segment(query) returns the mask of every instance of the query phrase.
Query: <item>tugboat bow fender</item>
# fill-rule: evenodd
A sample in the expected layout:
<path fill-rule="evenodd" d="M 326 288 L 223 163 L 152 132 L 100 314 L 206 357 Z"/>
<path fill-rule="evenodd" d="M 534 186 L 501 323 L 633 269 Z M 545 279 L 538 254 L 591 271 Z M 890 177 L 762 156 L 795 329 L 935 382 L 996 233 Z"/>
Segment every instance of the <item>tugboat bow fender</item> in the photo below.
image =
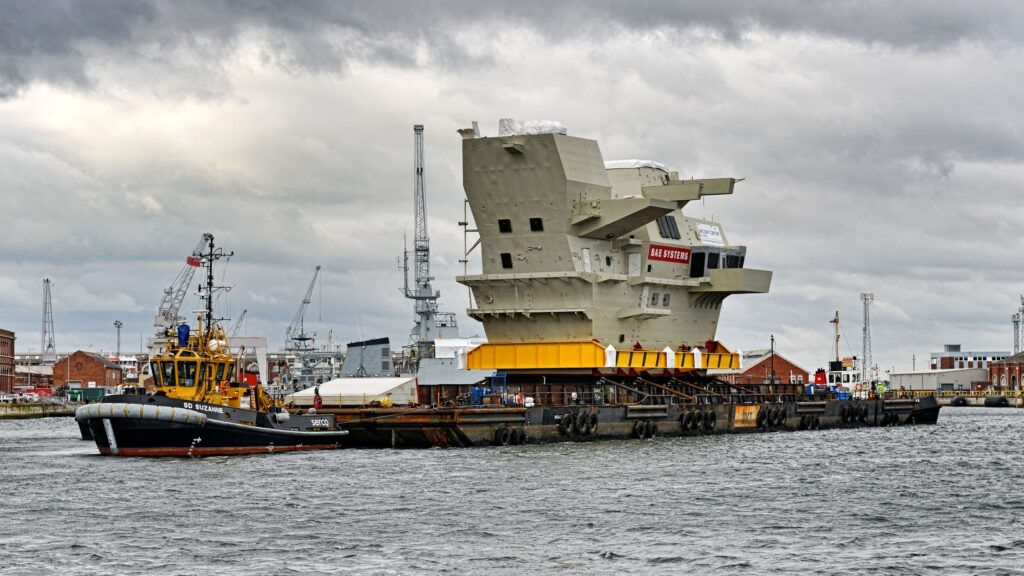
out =
<path fill-rule="evenodd" d="M 80 422 L 98 418 L 104 419 L 127 418 L 165 421 L 200 426 L 204 426 L 208 419 L 206 414 L 196 411 L 179 407 L 129 403 L 99 403 L 83 405 L 77 409 L 75 415 L 76 420 Z"/>

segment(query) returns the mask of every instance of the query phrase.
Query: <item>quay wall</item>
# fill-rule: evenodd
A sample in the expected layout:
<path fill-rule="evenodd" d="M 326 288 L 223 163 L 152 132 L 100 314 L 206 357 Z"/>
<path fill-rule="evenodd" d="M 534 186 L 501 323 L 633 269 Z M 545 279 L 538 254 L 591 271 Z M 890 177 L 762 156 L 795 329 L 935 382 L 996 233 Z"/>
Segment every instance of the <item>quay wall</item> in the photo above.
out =
<path fill-rule="evenodd" d="M 65 403 L 58 404 L 44 403 L 0 403 L 0 419 L 15 419 L 38 418 L 61 416 L 67 417 L 74 416 L 76 410 L 79 404 Z"/>

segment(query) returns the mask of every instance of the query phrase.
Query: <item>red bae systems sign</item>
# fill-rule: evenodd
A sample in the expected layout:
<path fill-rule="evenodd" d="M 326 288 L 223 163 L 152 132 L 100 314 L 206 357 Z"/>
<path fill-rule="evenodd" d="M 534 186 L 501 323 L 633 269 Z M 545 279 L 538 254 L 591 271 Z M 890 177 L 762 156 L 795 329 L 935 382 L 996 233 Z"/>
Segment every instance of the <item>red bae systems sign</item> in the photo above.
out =
<path fill-rule="evenodd" d="M 691 253 L 690 249 L 655 244 L 651 243 L 649 247 L 648 259 L 686 264 L 690 263 L 690 257 Z"/>

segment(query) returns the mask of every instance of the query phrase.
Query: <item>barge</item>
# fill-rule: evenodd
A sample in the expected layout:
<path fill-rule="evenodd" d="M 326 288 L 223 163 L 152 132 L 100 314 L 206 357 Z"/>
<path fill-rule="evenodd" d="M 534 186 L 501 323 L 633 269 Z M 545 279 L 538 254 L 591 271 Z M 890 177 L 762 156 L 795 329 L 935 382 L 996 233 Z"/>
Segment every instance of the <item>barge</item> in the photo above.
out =
<path fill-rule="evenodd" d="M 475 384 L 420 383 L 416 407 L 328 407 L 317 412 L 332 414 L 338 427 L 350 431 L 350 447 L 479 446 L 594 439 L 631 438 L 936 423 L 939 407 L 935 399 L 850 398 L 833 387 L 810 388 L 773 382 L 739 385 L 718 380 L 708 371 L 740 369 L 742 354 L 716 339 L 721 307 L 730 295 L 768 293 L 773 273 L 746 266 L 747 247 L 731 243 L 720 223 L 687 215 L 686 205 L 707 197 L 733 195 L 740 178 L 683 178 L 656 161 L 638 160 L 605 162 L 597 141 L 568 135 L 559 124 L 502 122 L 498 137 L 481 137 L 476 127 L 461 129 L 465 196 L 478 232 L 481 273 L 456 278 L 470 289 L 473 300 L 468 315 L 482 323 L 488 342 L 459 356 L 458 367 L 489 375 Z M 293 396 L 297 408 L 309 405 L 309 394 Z"/>

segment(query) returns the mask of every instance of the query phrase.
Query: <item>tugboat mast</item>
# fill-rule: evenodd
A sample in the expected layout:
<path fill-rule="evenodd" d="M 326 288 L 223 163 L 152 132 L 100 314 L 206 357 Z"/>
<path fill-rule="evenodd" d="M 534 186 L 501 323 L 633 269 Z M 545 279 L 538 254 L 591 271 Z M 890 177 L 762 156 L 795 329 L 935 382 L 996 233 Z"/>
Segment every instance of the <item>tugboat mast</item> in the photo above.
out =
<path fill-rule="evenodd" d="M 224 253 L 223 249 L 215 248 L 214 238 L 211 233 L 208 237 L 208 249 L 207 253 L 203 258 L 203 263 L 207 270 L 206 288 L 205 292 L 201 291 L 199 297 L 205 301 L 205 322 L 204 331 L 205 335 L 210 336 L 215 319 L 213 315 L 213 293 L 215 289 L 229 289 L 224 287 L 214 287 L 213 262 L 221 258 L 233 256 L 234 252 Z"/>

